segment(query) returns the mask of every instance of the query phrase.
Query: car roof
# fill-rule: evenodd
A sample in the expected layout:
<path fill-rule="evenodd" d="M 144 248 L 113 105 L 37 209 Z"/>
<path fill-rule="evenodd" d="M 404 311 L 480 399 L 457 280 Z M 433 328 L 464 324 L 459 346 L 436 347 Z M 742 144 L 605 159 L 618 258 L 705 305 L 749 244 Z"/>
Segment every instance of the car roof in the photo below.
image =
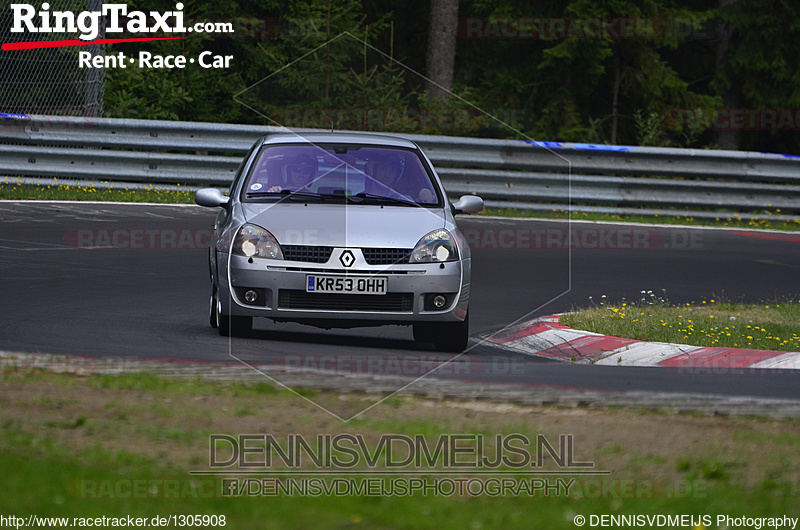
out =
<path fill-rule="evenodd" d="M 285 143 L 301 143 L 326 144 L 331 143 L 362 144 L 366 145 L 418 149 L 418 146 L 410 140 L 403 138 L 393 136 L 378 134 L 350 133 L 322 132 L 299 132 L 297 133 L 283 133 L 271 134 L 263 138 L 262 145 Z"/>

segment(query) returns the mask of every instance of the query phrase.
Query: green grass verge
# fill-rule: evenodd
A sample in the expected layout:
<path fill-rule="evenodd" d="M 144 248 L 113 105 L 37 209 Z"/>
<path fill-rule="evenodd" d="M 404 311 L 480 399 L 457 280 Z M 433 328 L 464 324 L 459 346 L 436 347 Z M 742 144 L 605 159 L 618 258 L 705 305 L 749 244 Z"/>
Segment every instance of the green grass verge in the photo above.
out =
<path fill-rule="evenodd" d="M 395 403 L 342 427 L 312 407 L 301 409 L 303 402 L 266 384 L 251 385 L 163 379 L 145 375 L 79 377 L 31 372 L 6 371 L 0 391 L 0 466 L 4 471 L 0 511 L 4 516 L 67 517 L 74 527 L 75 518 L 120 517 L 148 518 L 181 515 L 225 517 L 225 528 L 573 528 L 575 516 L 655 514 L 728 514 L 734 516 L 779 516 L 796 512 L 797 484 L 796 467 L 791 465 L 797 448 L 795 423 L 685 416 L 669 421 L 657 414 L 614 411 L 580 415 L 542 410 L 505 417 L 507 412 L 452 408 L 447 401 L 429 407 L 414 398 L 395 398 Z M 501 496 L 481 495 L 340 495 L 223 497 L 222 478 L 189 475 L 189 469 L 203 469 L 209 432 L 243 433 L 270 432 L 279 437 L 302 430 L 310 438 L 321 432 L 361 433 L 372 439 L 383 433 L 436 437 L 440 433 L 522 434 L 532 440 L 543 430 L 553 440 L 557 433 L 571 433 L 584 427 L 579 460 L 596 462 L 599 469 L 610 469 L 613 475 L 602 478 L 577 478 L 568 495 Z M 250 408 L 258 413 L 243 419 L 232 418 L 230 406 Z M 695 439 L 674 443 L 673 437 L 683 430 L 699 433 Z M 196 453 L 190 468 L 175 463 Z M 754 451 L 762 455 L 764 462 L 752 463 Z M 185 433 L 180 444 L 172 433 Z M 650 436 L 665 443 L 653 446 Z M 168 432 L 153 426 L 170 426 Z M 278 421 L 267 419 L 277 413 Z"/>
<path fill-rule="evenodd" d="M 664 225 L 699 226 L 760 229 L 792 231 L 800 231 L 800 220 L 795 220 L 790 222 L 773 219 L 773 215 L 781 214 L 780 210 L 765 213 L 755 219 L 742 219 L 738 213 L 730 212 L 718 212 L 718 217 L 711 219 L 698 219 L 682 213 L 679 209 L 675 209 L 674 215 L 622 215 L 584 212 L 569 212 L 565 210 L 555 210 L 542 212 L 525 210 L 509 209 L 486 208 L 481 215 L 517 218 L 531 218 L 582 221 L 609 222 L 623 222 Z"/>
<path fill-rule="evenodd" d="M 400 529 L 489 528 L 527 529 L 537 527 L 575 529 L 573 518 L 577 515 L 590 516 L 682 513 L 775 516 L 794 513 L 793 487 L 778 480 L 765 481 L 744 492 L 729 481 L 724 462 L 684 460 L 681 464 L 688 473 L 698 473 L 710 478 L 711 484 L 691 493 L 676 491 L 653 498 L 628 498 L 624 490 L 652 492 L 649 488 L 640 489 L 635 485 L 609 486 L 605 495 L 619 497 L 601 499 L 549 498 L 405 496 L 401 497 L 360 496 L 220 497 L 221 479 L 188 478 L 184 471 L 162 468 L 155 459 L 137 458 L 122 453 L 115 455 L 89 451 L 72 456 L 55 447 L 56 442 L 16 434 L 17 446 L 0 454 L 0 464 L 4 469 L 4 495 L 0 503 L 5 515 L 67 518 L 72 523 L 89 518 L 151 518 L 187 515 L 225 520 L 224 528 L 396 528 Z M 601 488 L 593 486 L 585 489 L 588 497 Z M 30 456 L 30 444 L 36 444 L 36 455 Z M 4 428 L 3 437 L 16 436 Z"/>
<path fill-rule="evenodd" d="M 555 210 L 543 212 L 513 209 L 486 208 L 480 215 L 516 218 L 527 218 L 563 220 L 567 219 L 603 222 L 630 222 L 650 224 L 744 228 L 752 228 L 791 231 L 800 231 L 800 219 L 790 222 L 773 219 L 773 215 L 781 214 L 780 210 L 765 213 L 757 219 L 748 220 L 742 219 L 735 212 L 720 212 L 717 219 L 696 219 L 676 209 L 674 215 L 664 216 L 624 215 L 578 212 L 574 212 L 570 215 L 567 210 Z M 150 189 L 105 188 L 66 186 L 54 179 L 53 185 L 44 186 L 33 186 L 0 182 L 0 200 L 41 200 L 102 201 L 168 203 L 194 204 L 194 193 L 187 191 L 170 191 Z"/>
<path fill-rule="evenodd" d="M 699 514 L 712 513 L 758 516 L 775 516 L 794 513 L 792 488 L 775 481 L 764 482 L 746 493 L 725 482 L 724 463 L 685 461 L 687 471 L 694 466 L 713 478 L 715 483 L 696 497 L 679 493 L 654 499 L 544 499 L 488 497 L 451 498 L 419 495 L 402 497 L 341 496 L 236 498 L 219 497 L 220 485 L 217 479 L 189 479 L 181 471 L 160 469 L 156 461 L 140 460 L 132 462 L 124 457 L 98 454 L 64 455 L 50 449 L 35 457 L 9 452 L 0 455 L 0 465 L 13 471 L 4 474 L 4 496 L 0 503 L 6 515 L 68 518 L 71 524 L 89 518 L 151 518 L 187 515 L 225 521 L 224 528 L 396 528 L 400 529 L 489 528 L 529 529 L 535 527 L 574 529 L 573 518 L 577 515 L 590 516 L 683 513 Z M 620 485 L 608 489 L 619 493 Z M 108 470 L 124 468 L 124 473 Z M 80 463 L 89 457 L 92 463 Z"/>
<path fill-rule="evenodd" d="M 0 200 L 50 200 L 83 201 L 136 202 L 175 204 L 194 204 L 194 192 L 188 191 L 173 191 L 153 189 L 130 189 L 123 187 L 100 188 L 92 186 L 67 186 L 59 183 L 55 178 L 53 184 L 44 186 L 35 186 L 0 182 Z M 113 186 L 113 182 L 108 185 Z"/>
<path fill-rule="evenodd" d="M 713 299 L 695 304 L 673 305 L 649 292 L 643 294 L 641 300 L 632 302 L 607 303 L 604 296 L 587 308 L 577 308 L 561 317 L 560 321 L 573 328 L 619 337 L 646 341 L 675 343 L 707 347 L 724 347 L 787 351 L 800 351 L 800 300 L 788 299 L 755 305 L 749 304 L 740 304 Z"/>

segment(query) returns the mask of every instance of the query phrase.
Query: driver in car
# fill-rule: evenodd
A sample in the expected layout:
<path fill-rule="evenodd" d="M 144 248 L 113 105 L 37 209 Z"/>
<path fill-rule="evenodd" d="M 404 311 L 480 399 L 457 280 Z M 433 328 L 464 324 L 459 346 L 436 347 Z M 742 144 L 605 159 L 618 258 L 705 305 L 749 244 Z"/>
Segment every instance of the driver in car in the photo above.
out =
<path fill-rule="evenodd" d="M 280 192 L 284 189 L 295 191 L 301 190 L 310 184 L 317 171 L 317 163 L 314 157 L 304 153 L 296 155 L 288 156 L 284 159 L 284 169 L 286 176 L 287 183 L 286 188 L 280 185 L 273 185 L 266 191 L 271 192 Z"/>
<path fill-rule="evenodd" d="M 371 157 L 366 167 L 367 174 L 372 178 L 367 180 L 365 187 L 365 192 L 371 195 L 393 197 L 426 203 L 432 201 L 434 196 L 430 189 L 408 189 L 410 184 L 409 179 L 403 179 L 403 166 L 399 155 L 387 153 L 379 153 Z"/>

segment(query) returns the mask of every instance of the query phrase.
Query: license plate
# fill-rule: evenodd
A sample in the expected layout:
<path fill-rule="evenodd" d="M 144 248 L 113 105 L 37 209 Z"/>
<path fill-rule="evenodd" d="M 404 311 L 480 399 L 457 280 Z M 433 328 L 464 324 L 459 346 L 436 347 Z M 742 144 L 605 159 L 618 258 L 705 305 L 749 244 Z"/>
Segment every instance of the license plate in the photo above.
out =
<path fill-rule="evenodd" d="M 367 294 L 382 295 L 386 294 L 388 281 L 387 277 L 373 276 L 337 276 L 315 275 L 307 275 L 306 292 L 313 293 L 363 294 Z"/>

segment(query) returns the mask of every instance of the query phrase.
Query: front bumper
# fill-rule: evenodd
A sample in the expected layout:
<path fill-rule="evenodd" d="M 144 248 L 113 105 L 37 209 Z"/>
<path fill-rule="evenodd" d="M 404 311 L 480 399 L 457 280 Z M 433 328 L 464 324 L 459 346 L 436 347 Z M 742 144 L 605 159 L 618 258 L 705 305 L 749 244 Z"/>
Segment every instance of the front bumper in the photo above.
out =
<path fill-rule="evenodd" d="M 317 323 L 333 322 L 332 326 L 352 323 L 356 325 L 407 324 L 418 322 L 463 322 L 467 312 L 469 295 L 470 259 L 443 263 L 368 265 L 359 249 L 350 249 L 356 258 L 350 267 L 345 268 L 335 257 L 344 249 L 334 249 L 330 259 L 325 263 L 249 258 L 218 252 L 217 257 L 220 301 L 225 314 L 268 318 L 278 321 Z M 321 274 L 346 277 L 384 277 L 387 282 L 386 294 L 306 293 L 306 286 L 308 274 Z M 432 295 L 443 294 L 447 301 L 443 309 L 435 309 L 430 302 Z M 254 301 L 246 302 L 244 294 L 247 290 L 255 291 L 258 295 Z"/>

